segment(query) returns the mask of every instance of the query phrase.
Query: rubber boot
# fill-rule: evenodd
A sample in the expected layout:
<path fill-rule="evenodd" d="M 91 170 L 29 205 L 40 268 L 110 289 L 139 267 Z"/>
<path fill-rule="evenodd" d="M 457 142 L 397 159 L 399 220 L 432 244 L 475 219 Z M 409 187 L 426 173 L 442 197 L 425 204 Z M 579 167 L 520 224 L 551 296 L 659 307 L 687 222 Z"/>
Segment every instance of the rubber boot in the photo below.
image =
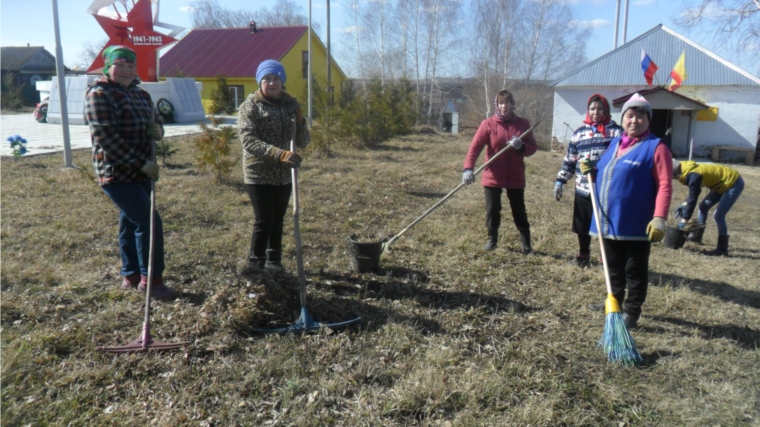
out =
<path fill-rule="evenodd" d="M 283 266 L 281 262 L 281 250 L 267 249 L 266 253 L 266 257 L 265 268 L 268 269 L 278 271 L 283 270 Z"/>
<path fill-rule="evenodd" d="M 531 243 L 530 230 L 519 230 L 522 248 L 522 252 L 525 254 L 530 254 L 532 251 Z"/>
<path fill-rule="evenodd" d="M 498 237 L 496 236 L 489 235 L 488 242 L 483 246 L 483 250 L 488 251 L 492 251 L 496 249 L 497 245 Z"/>
<path fill-rule="evenodd" d="M 633 315 L 626 312 L 622 314 L 622 317 L 625 325 L 628 330 L 633 329 L 637 327 L 638 326 L 638 322 L 639 316 Z"/>
<path fill-rule="evenodd" d="M 725 235 L 726 236 L 718 236 L 718 241 L 716 250 L 706 252 L 705 254 L 709 256 L 729 256 L 728 252 L 729 236 Z"/>
<path fill-rule="evenodd" d="M 702 239 L 704 232 L 705 228 L 703 224 L 700 228 L 695 229 L 695 230 L 690 232 L 686 239 L 687 241 L 694 242 L 698 244 L 702 244 Z"/>

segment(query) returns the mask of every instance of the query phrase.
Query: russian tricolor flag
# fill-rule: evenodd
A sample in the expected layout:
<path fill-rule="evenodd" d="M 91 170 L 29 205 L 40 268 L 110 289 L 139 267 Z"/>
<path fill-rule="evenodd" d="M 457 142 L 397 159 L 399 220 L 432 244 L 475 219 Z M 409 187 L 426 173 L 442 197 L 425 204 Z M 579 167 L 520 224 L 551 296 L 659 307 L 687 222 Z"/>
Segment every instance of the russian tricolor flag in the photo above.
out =
<path fill-rule="evenodd" d="M 641 58 L 641 64 L 644 75 L 648 85 L 652 85 L 653 78 L 658 68 L 657 66 L 645 52 L 642 47 Z"/>

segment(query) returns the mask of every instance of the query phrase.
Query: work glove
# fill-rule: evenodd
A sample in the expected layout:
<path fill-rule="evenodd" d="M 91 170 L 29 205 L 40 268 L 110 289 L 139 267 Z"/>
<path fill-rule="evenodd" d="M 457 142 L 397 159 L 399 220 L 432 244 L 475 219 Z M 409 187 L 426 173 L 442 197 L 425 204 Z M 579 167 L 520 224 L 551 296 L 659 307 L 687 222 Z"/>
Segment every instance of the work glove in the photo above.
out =
<path fill-rule="evenodd" d="M 681 219 L 681 220 L 677 225 L 677 229 L 680 230 L 684 230 L 686 227 L 688 223 L 689 222 L 685 219 Z"/>
<path fill-rule="evenodd" d="M 560 202 L 563 194 L 563 183 L 559 181 L 558 180 L 555 184 L 553 192 L 555 200 Z"/>
<path fill-rule="evenodd" d="M 519 150 L 523 145 L 523 141 L 518 137 L 513 137 L 507 144 L 515 150 Z"/>
<path fill-rule="evenodd" d="M 587 175 L 593 171 L 593 166 L 590 160 L 588 159 L 583 159 L 579 164 L 580 170 L 582 175 Z"/>
<path fill-rule="evenodd" d="M 466 169 L 463 171 L 462 180 L 462 184 L 469 185 L 473 183 L 474 183 L 475 178 L 474 177 L 473 170 L 471 169 Z"/>
<path fill-rule="evenodd" d="M 159 181 L 159 167 L 157 163 L 149 160 L 145 162 L 145 163 L 141 169 L 141 172 L 145 174 L 148 178 L 154 181 Z"/>
<path fill-rule="evenodd" d="M 649 223 L 646 228 L 646 232 L 651 242 L 658 242 L 662 240 L 665 236 L 666 232 L 665 228 L 666 226 L 666 222 L 664 218 L 658 217 L 654 217 Z"/>
<path fill-rule="evenodd" d="M 684 215 L 688 205 L 685 201 L 683 204 L 679 205 L 679 206 L 675 211 L 675 218 L 678 219 L 684 218 Z"/>
<path fill-rule="evenodd" d="M 160 126 L 155 123 L 153 123 L 147 126 L 146 132 L 151 138 L 157 141 L 160 141 L 163 137 L 163 133 Z"/>
<path fill-rule="evenodd" d="M 286 150 L 284 150 L 273 147 L 270 151 L 270 156 L 280 163 L 286 164 L 294 168 L 299 168 L 301 164 L 302 160 L 300 156 L 296 153 Z"/>

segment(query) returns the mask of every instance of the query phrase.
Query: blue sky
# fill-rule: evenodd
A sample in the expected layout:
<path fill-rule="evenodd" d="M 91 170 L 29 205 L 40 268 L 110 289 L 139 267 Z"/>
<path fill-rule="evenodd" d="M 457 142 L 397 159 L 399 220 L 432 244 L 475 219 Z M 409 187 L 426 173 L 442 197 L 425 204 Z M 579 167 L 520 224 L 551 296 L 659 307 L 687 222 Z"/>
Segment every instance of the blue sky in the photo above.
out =
<path fill-rule="evenodd" d="M 0 0 L 0 45 L 5 46 L 25 46 L 28 42 L 33 46 L 45 46 L 48 51 L 55 54 L 55 37 L 53 29 L 52 5 L 50 0 Z M 631 40 L 660 23 L 670 27 L 750 72 L 758 71 L 745 66 L 736 55 L 711 40 L 709 36 L 696 31 L 688 32 L 677 27 L 673 21 L 679 14 L 680 1 L 658 0 L 630 0 L 628 19 L 627 40 Z M 86 11 L 92 0 L 58 0 L 62 49 L 65 64 L 70 66 L 77 63 L 84 42 L 102 40 L 106 35 L 93 18 Z M 592 27 L 592 35 L 587 46 L 587 57 L 591 60 L 611 50 L 613 46 L 613 38 L 616 0 L 566 0 L 569 4 L 578 22 Z M 189 0 L 161 0 L 160 19 L 165 22 L 185 27 L 190 27 Z M 332 38 L 333 48 L 339 51 L 343 29 L 351 26 L 340 1 L 331 1 Z M 228 8 L 255 10 L 273 5 L 273 0 L 220 0 L 221 5 Z M 326 0 L 319 0 L 312 3 L 313 20 L 320 23 L 323 34 L 326 28 L 325 21 Z M 307 15 L 307 0 L 296 0 L 304 5 L 302 14 Z M 622 24 L 618 43 L 622 45 Z M 468 0 L 461 0 L 465 6 L 470 4 Z"/>

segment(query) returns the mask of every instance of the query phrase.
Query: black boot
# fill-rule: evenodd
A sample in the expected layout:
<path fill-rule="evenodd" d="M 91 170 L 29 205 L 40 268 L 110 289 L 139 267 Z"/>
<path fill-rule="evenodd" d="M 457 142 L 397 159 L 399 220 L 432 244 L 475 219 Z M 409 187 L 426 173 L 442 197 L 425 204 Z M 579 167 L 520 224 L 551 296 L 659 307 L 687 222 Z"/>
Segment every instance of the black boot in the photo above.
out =
<path fill-rule="evenodd" d="M 249 255 L 248 258 L 248 267 L 251 268 L 257 268 L 255 269 L 263 268 L 265 267 L 266 257 L 258 257 L 253 255 Z"/>
<path fill-rule="evenodd" d="M 622 317 L 625 325 L 628 330 L 632 329 L 637 328 L 637 324 L 639 317 L 640 316 L 630 314 L 626 312 L 622 314 Z"/>
<path fill-rule="evenodd" d="M 266 262 L 265 266 L 267 269 L 278 270 L 283 270 L 283 266 L 281 262 L 281 250 L 267 249 L 266 254 Z"/>
<path fill-rule="evenodd" d="M 718 241 L 716 250 L 706 252 L 705 255 L 712 256 L 729 256 L 728 251 L 729 235 L 723 236 L 718 236 Z"/>
<path fill-rule="evenodd" d="M 483 246 L 483 250 L 487 251 L 491 251 L 495 249 L 496 250 L 498 237 L 496 236 L 489 235 L 489 238 L 487 243 Z"/>
<path fill-rule="evenodd" d="M 700 227 L 690 232 L 686 240 L 692 242 L 694 242 L 698 244 L 702 244 L 702 239 L 704 232 L 705 228 L 704 225 L 700 225 Z"/>
<path fill-rule="evenodd" d="M 526 254 L 530 254 L 532 251 L 531 243 L 530 230 L 519 230 L 522 248 L 523 253 Z"/>

